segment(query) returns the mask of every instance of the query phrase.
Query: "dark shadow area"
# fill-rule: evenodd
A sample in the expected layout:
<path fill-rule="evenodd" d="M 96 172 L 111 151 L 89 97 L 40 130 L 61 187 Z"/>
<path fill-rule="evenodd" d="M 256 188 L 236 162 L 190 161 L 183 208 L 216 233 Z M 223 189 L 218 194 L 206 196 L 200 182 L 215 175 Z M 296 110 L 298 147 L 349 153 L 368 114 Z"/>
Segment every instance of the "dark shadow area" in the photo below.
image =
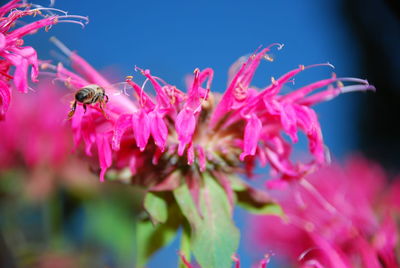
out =
<path fill-rule="evenodd" d="M 365 94 L 362 99 L 359 124 L 359 149 L 368 156 L 380 162 L 391 172 L 396 173 L 400 172 L 400 159 L 399 155 L 400 149 L 400 60 L 400 2 L 396 0 L 383 1 L 379 0 L 347 0 L 342 2 L 344 18 L 348 23 L 351 31 L 359 43 L 361 59 L 359 63 L 362 75 L 368 78 L 369 82 L 377 87 L 376 94 Z"/>

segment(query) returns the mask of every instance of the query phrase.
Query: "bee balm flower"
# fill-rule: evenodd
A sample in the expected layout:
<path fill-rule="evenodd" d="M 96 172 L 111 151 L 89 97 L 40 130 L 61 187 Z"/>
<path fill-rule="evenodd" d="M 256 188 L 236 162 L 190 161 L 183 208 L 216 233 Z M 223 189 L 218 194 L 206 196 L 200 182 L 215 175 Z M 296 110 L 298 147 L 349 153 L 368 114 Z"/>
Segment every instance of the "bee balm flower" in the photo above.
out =
<path fill-rule="evenodd" d="M 133 90 L 136 100 L 132 100 L 122 94 L 116 96 L 114 88 L 107 89 L 110 100 L 106 107 L 107 119 L 101 112 L 100 106 L 96 105 L 85 114 L 79 105 L 76 113 L 72 120 L 76 143 L 84 141 L 87 155 L 92 155 L 92 145 L 96 145 L 101 169 L 102 182 L 106 171 L 111 166 L 118 170 L 129 167 L 132 177 L 139 175 L 153 185 L 168 179 L 175 169 L 190 170 L 194 174 L 201 172 L 232 174 L 241 170 L 250 173 L 256 159 L 263 164 L 269 164 L 275 173 L 286 179 L 302 177 L 313 166 L 324 162 L 324 146 L 321 131 L 316 113 L 310 106 L 331 99 L 343 92 L 374 89 L 367 81 L 355 78 L 341 78 L 333 77 L 315 82 L 283 95 L 279 94 L 282 87 L 300 72 L 321 65 L 300 66 L 277 79 L 273 79 L 271 84 L 260 90 L 253 89 L 251 82 L 258 65 L 272 47 L 281 45 L 274 44 L 248 57 L 234 75 L 227 89 L 223 95 L 211 92 L 211 84 L 213 77 L 213 69 L 195 70 L 187 92 L 182 91 L 151 74 L 149 70 L 138 69 L 153 86 L 156 93 L 153 97 L 129 77 L 126 81 Z M 66 51 L 79 76 L 65 69 L 62 65 L 58 66 L 58 77 L 76 90 L 89 84 L 97 84 L 106 88 L 111 85 L 77 54 Z M 290 160 L 291 144 L 283 138 L 283 134 L 287 134 L 293 142 L 297 142 L 298 131 L 304 132 L 309 140 L 309 150 L 314 159 L 311 163 L 295 163 Z M 343 86 L 343 82 L 355 82 L 357 85 Z M 327 88 L 320 92 L 313 94 L 316 89 Z"/>
<path fill-rule="evenodd" d="M 211 92 L 211 84 L 213 77 L 213 70 L 209 68 L 203 70 L 195 69 L 188 90 L 185 92 L 155 76 L 148 70 L 137 69 L 155 89 L 155 97 L 149 94 L 130 77 L 127 81 L 134 93 L 135 101 L 122 94 L 116 96 L 115 89 L 107 89 L 110 100 L 106 108 L 107 118 L 102 114 L 99 105 L 94 105 L 85 114 L 79 105 L 72 121 L 76 143 L 84 141 L 87 155 L 92 155 L 92 146 L 96 145 L 101 171 L 100 177 L 103 182 L 106 170 L 111 167 L 116 171 L 128 168 L 132 181 L 154 186 L 163 182 L 170 184 L 174 179 L 174 171 L 178 170 L 196 177 L 202 172 L 207 171 L 222 179 L 226 175 L 242 172 L 251 173 L 255 161 L 259 160 L 263 165 L 270 164 L 272 170 L 282 178 L 287 179 L 302 177 L 312 167 L 325 161 L 322 135 L 316 112 L 311 108 L 314 104 L 331 99 L 343 92 L 374 89 L 367 81 L 354 78 L 338 78 L 334 76 L 299 88 L 287 94 L 280 94 L 281 89 L 299 73 L 321 65 L 301 66 L 283 75 L 261 90 L 257 90 L 250 84 L 257 68 L 270 49 L 280 44 L 274 44 L 250 56 L 233 76 L 227 89 L 223 95 Z M 64 49 L 70 58 L 73 66 L 80 76 L 65 69 L 62 65 L 58 66 L 58 77 L 76 90 L 91 83 L 107 88 L 111 85 L 78 55 Z M 293 143 L 297 142 L 299 130 L 304 132 L 308 139 L 310 152 L 314 159 L 308 163 L 294 162 L 290 159 L 292 146 L 282 135 L 287 134 Z M 356 85 L 344 86 L 343 82 L 352 82 Z M 317 93 L 313 91 L 322 88 L 327 88 Z"/>
<path fill-rule="evenodd" d="M 41 28 L 49 29 L 54 24 L 61 22 L 68 22 L 77 23 L 83 25 L 82 21 L 87 22 L 87 18 L 79 16 L 69 15 L 62 11 L 52 8 L 45 8 L 38 6 L 34 9 L 30 9 L 31 5 L 26 4 L 19 0 L 13 0 L 0 7 L 0 119 L 3 119 L 9 107 L 11 99 L 11 89 L 10 80 L 12 80 L 15 87 L 21 92 L 28 93 L 28 67 L 31 66 L 31 80 L 37 83 L 38 71 L 38 62 L 36 50 L 29 46 L 23 46 L 24 42 L 22 38 L 26 35 L 34 32 Z M 15 29 L 16 22 L 22 17 L 27 16 L 35 16 L 38 15 L 42 16 L 42 19 L 36 21 Z M 15 68 L 14 74 L 9 73 L 11 66 Z M 58 14 L 52 13 L 57 12 Z"/>

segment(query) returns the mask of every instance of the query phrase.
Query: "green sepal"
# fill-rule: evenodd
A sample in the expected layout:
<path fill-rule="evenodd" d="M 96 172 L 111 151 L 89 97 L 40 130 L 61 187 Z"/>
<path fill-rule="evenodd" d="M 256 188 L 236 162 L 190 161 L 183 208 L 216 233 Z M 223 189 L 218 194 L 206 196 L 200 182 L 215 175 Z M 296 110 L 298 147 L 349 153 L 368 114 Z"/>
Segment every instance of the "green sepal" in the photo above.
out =
<path fill-rule="evenodd" d="M 158 224 L 159 223 L 164 223 L 167 221 L 168 215 L 168 204 L 166 199 L 166 195 L 161 192 L 147 192 L 144 199 L 144 207 L 145 209 L 148 213 L 154 225 Z"/>

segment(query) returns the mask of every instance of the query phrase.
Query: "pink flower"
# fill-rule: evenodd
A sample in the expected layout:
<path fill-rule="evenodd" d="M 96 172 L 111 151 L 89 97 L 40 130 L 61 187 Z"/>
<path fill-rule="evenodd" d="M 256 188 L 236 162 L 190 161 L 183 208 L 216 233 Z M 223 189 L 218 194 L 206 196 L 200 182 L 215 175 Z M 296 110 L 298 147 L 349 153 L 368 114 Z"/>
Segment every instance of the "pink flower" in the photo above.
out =
<path fill-rule="evenodd" d="M 61 22 L 71 22 L 83 25 L 79 20 L 87 21 L 87 18 L 79 16 L 69 15 L 62 11 L 52 8 L 44 8 L 36 5 L 34 9 L 30 9 L 31 5 L 26 4 L 19 0 L 13 0 L 0 7 L 0 120 L 4 119 L 6 113 L 9 107 L 11 99 L 11 88 L 10 81 L 12 80 L 15 87 L 21 92 L 28 93 L 28 69 L 31 65 L 31 70 L 30 77 L 33 82 L 37 82 L 38 72 L 38 62 L 36 50 L 29 46 L 23 46 L 24 42 L 22 38 L 26 35 L 36 32 L 38 29 L 43 28 L 49 29 L 54 24 Z M 36 16 L 37 14 L 44 18 L 15 29 L 16 22 L 22 17 L 27 16 Z M 13 65 L 16 68 L 13 74 L 10 73 L 10 69 Z M 62 13 L 58 16 L 52 12 Z"/>
<path fill-rule="evenodd" d="M 70 157 L 72 152 L 72 133 L 70 128 L 66 123 L 65 115 L 69 110 L 60 100 L 65 95 L 49 81 L 44 79 L 37 85 L 41 88 L 45 88 L 48 90 L 39 90 L 28 97 L 21 93 L 16 92 L 6 118 L 0 122 L 0 171 L 17 170 L 19 178 L 23 178 L 23 192 L 33 198 L 44 198 L 49 194 L 56 184 L 74 184 L 81 188 L 89 184 L 91 189 L 96 186 L 89 179 L 93 180 L 86 165 L 82 165 L 82 161 L 74 157 Z"/>
<path fill-rule="evenodd" d="M 292 184 L 291 189 L 277 194 L 285 214 L 283 218 L 272 216 L 253 217 L 251 226 L 253 242 L 264 251 L 270 249 L 276 252 L 278 256 L 286 258 L 296 267 L 330 267 L 334 268 L 363 267 L 400 267 L 395 254 L 398 243 L 398 230 L 393 216 L 399 215 L 399 200 L 394 199 L 395 193 L 399 191 L 399 184 L 388 191 L 385 179 L 385 175 L 379 166 L 361 158 L 352 158 L 343 169 L 335 165 L 326 167 L 296 183 Z"/>
<path fill-rule="evenodd" d="M 78 75 L 67 70 L 61 64 L 57 68 L 57 77 L 76 90 L 90 84 L 96 84 L 105 88 L 110 100 L 106 108 L 107 118 L 103 115 L 97 102 L 85 113 L 79 105 L 72 121 L 75 143 L 84 142 L 86 154 L 92 155 L 92 147 L 96 144 L 101 173 L 101 182 L 107 170 L 112 167 L 118 173 L 128 168 L 132 176 L 132 183 L 140 181 L 148 186 L 154 186 L 168 180 L 175 170 L 181 170 L 195 175 L 205 171 L 216 173 L 222 171 L 226 176 L 241 171 L 250 174 L 257 158 L 263 165 L 270 164 L 273 172 L 285 179 L 300 178 L 313 167 L 325 161 L 323 140 L 317 117 L 310 105 L 328 100 L 343 92 L 373 89 L 366 81 L 354 78 L 328 78 L 297 89 L 286 95 L 279 94 L 282 87 L 292 80 L 295 75 L 303 71 L 320 65 L 302 66 L 284 75 L 261 90 L 257 90 L 250 85 L 256 69 L 271 48 L 280 45 L 275 44 L 250 56 L 233 76 L 227 90 L 222 96 L 210 91 L 213 74 L 213 69 L 195 70 L 190 80 L 187 92 L 181 91 L 174 86 L 155 76 L 148 70 L 137 69 L 155 89 L 155 96 L 146 93 L 143 86 L 137 84 L 131 78 L 127 79 L 127 86 L 132 89 L 135 101 L 122 94 L 116 95 L 116 89 L 81 58 L 77 54 L 64 49 Z M 283 134 L 287 134 L 295 144 L 299 130 L 308 136 L 310 153 L 315 157 L 310 163 L 295 163 L 290 160 L 292 145 L 284 139 Z M 342 82 L 356 82 L 353 86 L 343 86 Z M 310 95 L 316 90 L 328 86 L 326 90 Z M 56 41 L 59 46 L 64 46 Z"/>

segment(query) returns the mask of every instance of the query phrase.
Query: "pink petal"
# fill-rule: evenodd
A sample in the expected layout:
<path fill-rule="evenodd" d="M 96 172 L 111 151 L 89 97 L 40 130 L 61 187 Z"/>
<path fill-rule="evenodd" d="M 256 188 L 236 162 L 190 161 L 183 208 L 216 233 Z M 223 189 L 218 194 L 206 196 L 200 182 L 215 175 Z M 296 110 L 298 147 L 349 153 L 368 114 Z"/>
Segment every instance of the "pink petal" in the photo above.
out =
<path fill-rule="evenodd" d="M 126 82 L 130 85 L 131 85 L 135 92 L 136 92 L 136 96 L 138 99 L 140 105 L 144 108 L 148 110 L 153 110 L 155 107 L 155 105 L 153 101 L 149 95 L 138 85 L 133 81 L 131 79 L 127 79 Z"/>
<path fill-rule="evenodd" d="M 38 81 L 37 78 L 39 72 L 37 55 L 36 51 L 31 47 L 27 47 L 19 48 L 15 47 L 10 50 L 11 51 L 23 58 L 27 60 L 29 65 L 32 65 L 31 78 L 31 79 L 33 82 L 37 82 Z"/>
<path fill-rule="evenodd" d="M 282 101 L 287 102 L 294 102 L 303 98 L 308 94 L 316 89 L 324 87 L 332 83 L 337 80 L 335 76 L 334 78 L 326 79 L 310 84 L 294 91 L 282 97 Z"/>
<path fill-rule="evenodd" d="M 309 142 L 309 149 L 319 163 L 323 163 L 325 160 L 325 156 L 324 147 L 321 129 L 315 111 L 305 106 L 296 105 L 294 108 L 296 113 L 299 126 L 303 129 L 308 138 Z"/>
<path fill-rule="evenodd" d="M 38 21 L 33 22 L 29 24 L 23 26 L 15 30 L 14 30 L 8 34 L 8 39 L 11 40 L 21 39 L 24 36 L 44 27 L 55 24 L 57 20 L 56 16 L 52 16 Z"/>
<path fill-rule="evenodd" d="M 6 39 L 4 35 L 5 34 L 0 33 L 0 52 L 2 52 L 6 45 Z"/>
<path fill-rule="evenodd" d="M 143 74 L 149 79 L 157 93 L 157 100 L 159 105 L 164 108 L 169 107 L 170 105 L 169 99 L 167 95 L 164 91 L 161 86 L 150 73 L 150 70 L 147 70 L 143 71 Z"/>
<path fill-rule="evenodd" d="M 16 65 L 16 69 L 14 75 L 14 83 L 16 87 L 20 92 L 27 93 L 28 91 L 27 73 L 28 71 L 28 60 L 24 58 L 21 58 L 19 63 Z"/>
<path fill-rule="evenodd" d="M 327 259 L 330 263 L 331 267 L 340 268 L 352 268 L 350 264 L 348 264 L 346 258 L 345 260 L 343 255 L 342 257 L 341 251 L 322 237 L 317 234 L 311 233 L 310 232 L 310 236 L 313 240 L 317 247 L 322 250 Z"/>
<path fill-rule="evenodd" d="M 247 121 L 245 129 L 243 151 L 240 156 L 240 160 L 243 161 L 246 156 L 251 155 L 255 155 L 262 127 L 262 125 L 261 121 L 255 114 L 251 114 L 246 120 Z"/>
<path fill-rule="evenodd" d="M 132 126 L 132 115 L 128 114 L 122 114 L 117 120 L 114 127 L 114 131 L 112 139 L 112 149 L 116 151 L 120 150 L 120 144 L 122 137 L 124 133 L 128 128 Z"/>
<path fill-rule="evenodd" d="M 70 84 L 76 89 L 78 89 L 87 85 L 90 84 L 89 82 L 72 72 L 64 68 L 64 67 L 60 62 L 57 66 L 57 76 L 60 80 L 65 81 L 66 85 Z"/>
<path fill-rule="evenodd" d="M 159 147 L 161 151 L 164 151 L 167 138 L 168 134 L 168 129 L 165 122 L 163 117 L 156 111 L 154 111 L 149 114 L 150 125 L 151 127 L 151 133 L 155 142 L 155 144 Z"/>
<path fill-rule="evenodd" d="M 193 111 L 190 110 L 186 108 L 181 110 L 178 115 L 175 122 L 175 127 L 178 134 L 179 146 L 178 151 L 178 155 L 182 156 L 186 146 L 189 142 L 191 142 L 193 134 L 195 130 L 196 124 L 196 119 L 194 115 Z"/>
<path fill-rule="evenodd" d="M 11 89 L 6 83 L 1 80 L 0 81 L 0 120 L 3 120 L 5 117 L 5 115 L 8 110 L 10 104 L 11 98 Z"/>
<path fill-rule="evenodd" d="M 20 0 L 14 0 L 10 1 L 6 4 L 0 7 L 0 17 L 2 17 L 11 10 L 20 6 L 21 5 Z"/>
<path fill-rule="evenodd" d="M 210 124 L 212 128 L 213 128 L 217 125 L 218 121 L 222 118 L 230 111 L 235 99 L 234 94 L 233 96 L 233 91 L 236 86 L 237 82 L 239 79 L 241 74 L 243 73 L 245 69 L 246 63 L 244 63 L 236 75 L 223 95 L 212 115 Z"/>
<path fill-rule="evenodd" d="M 75 53 L 72 53 L 70 56 L 72 67 L 76 70 L 87 79 L 91 83 L 97 84 L 101 86 L 106 86 L 110 84 L 102 75 L 98 72 L 87 62 L 81 57 Z"/>
<path fill-rule="evenodd" d="M 140 111 L 133 114 L 132 119 L 134 134 L 137 145 L 140 149 L 143 152 L 147 144 L 148 140 L 150 136 L 150 123 L 149 118 L 146 112 L 142 109 Z"/>
<path fill-rule="evenodd" d="M 112 163 L 112 153 L 110 144 L 106 135 L 104 134 L 97 134 L 96 137 L 98 153 L 101 171 L 100 176 L 100 181 L 104 183 L 104 177 L 107 170 L 111 165 Z"/>

